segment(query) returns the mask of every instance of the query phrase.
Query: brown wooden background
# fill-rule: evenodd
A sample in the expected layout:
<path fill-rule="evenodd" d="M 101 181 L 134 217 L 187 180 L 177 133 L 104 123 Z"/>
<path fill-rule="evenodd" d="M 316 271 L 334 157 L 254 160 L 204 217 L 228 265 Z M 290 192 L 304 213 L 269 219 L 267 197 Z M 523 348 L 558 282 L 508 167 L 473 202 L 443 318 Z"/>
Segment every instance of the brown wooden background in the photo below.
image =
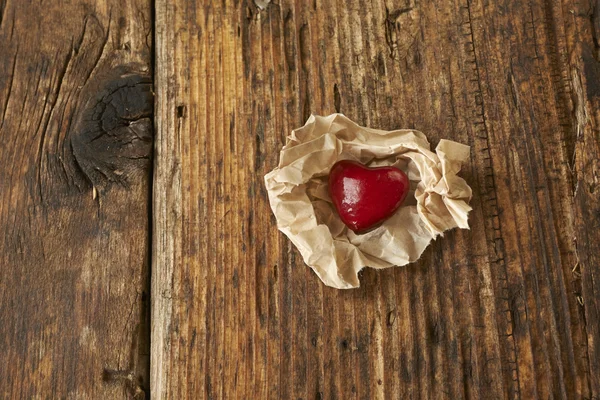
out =
<path fill-rule="evenodd" d="M 246 1 L 133 0 L 0 0 L 0 399 L 225 398 L 338 399 L 481 398 L 600 398 L 600 2 L 596 0 L 374 0 Z M 413 128 L 426 132 L 434 146 L 441 137 L 471 145 L 471 160 L 462 173 L 474 190 L 471 231 L 451 231 L 428 248 L 420 261 L 407 267 L 362 273 L 360 289 L 341 291 L 323 286 L 275 226 L 261 177 L 275 166 L 286 136 L 312 113 L 324 115 L 340 111 L 360 124 L 382 129 Z"/>

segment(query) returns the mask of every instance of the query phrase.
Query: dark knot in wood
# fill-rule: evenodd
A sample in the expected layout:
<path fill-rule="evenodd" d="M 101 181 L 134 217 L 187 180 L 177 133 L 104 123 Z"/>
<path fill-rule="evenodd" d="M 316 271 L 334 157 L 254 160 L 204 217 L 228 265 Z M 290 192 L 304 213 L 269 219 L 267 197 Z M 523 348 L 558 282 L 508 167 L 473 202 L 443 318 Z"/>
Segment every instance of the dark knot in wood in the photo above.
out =
<path fill-rule="evenodd" d="M 109 75 L 101 76 L 86 86 L 82 95 L 83 101 L 79 109 L 71 136 L 71 147 L 77 164 L 88 181 L 99 190 L 103 190 L 115 183 L 125 186 L 148 174 L 151 163 L 153 144 L 153 89 L 151 77 L 126 67 L 114 69 Z"/>

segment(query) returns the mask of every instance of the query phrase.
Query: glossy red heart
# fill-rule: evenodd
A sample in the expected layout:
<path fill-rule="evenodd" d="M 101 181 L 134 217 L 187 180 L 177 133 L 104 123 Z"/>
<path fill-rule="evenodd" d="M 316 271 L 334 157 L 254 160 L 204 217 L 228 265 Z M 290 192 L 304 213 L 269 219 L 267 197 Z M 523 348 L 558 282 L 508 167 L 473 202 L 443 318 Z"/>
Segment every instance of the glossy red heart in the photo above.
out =
<path fill-rule="evenodd" d="M 343 223 L 356 233 L 363 233 L 377 226 L 391 216 L 400 206 L 407 196 L 410 186 L 409 179 L 404 172 L 394 167 L 379 167 L 369 168 L 357 162 L 346 160 L 337 162 L 332 168 L 329 177 L 329 194 L 338 213 Z"/>

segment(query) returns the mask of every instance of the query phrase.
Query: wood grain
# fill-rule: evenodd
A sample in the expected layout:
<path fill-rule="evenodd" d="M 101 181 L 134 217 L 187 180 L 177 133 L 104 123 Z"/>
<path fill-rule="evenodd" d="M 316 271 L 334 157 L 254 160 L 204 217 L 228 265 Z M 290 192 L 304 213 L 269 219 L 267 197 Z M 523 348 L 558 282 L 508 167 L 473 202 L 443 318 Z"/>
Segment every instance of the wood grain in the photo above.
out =
<path fill-rule="evenodd" d="M 149 228 L 153 101 L 151 71 L 152 26 L 150 0 L 107 1 L 77 0 L 65 2 L 1 0 L 0 5 L 0 316 L 0 397 L 6 399 L 98 399 L 143 398 L 148 391 L 149 337 L 148 309 L 149 291 Z"/>
<path fill-rule="evenodd" d="M 157 398 L 559 398 L 598 398 L 600 394 L 599 222 L 598 177 L 600 75 L 598 2 L 581 2 L 449 0 L 433 4 L 416 1 L 271 1 L 263 10 L 250 1 L 227 0 L 202 6 L 181 0 L 156 0 L 157 124 L 153 266 L 152 393 Z M 279 151 L 291 130 L 302 125 L 311 113 L 323 114 L 342 112 L 360 124 L 382 129 L 415 128 L 425 132 L 433 143 L 444 137 L 471 145 L 471 162 L 463 174 L 474 190 L 471 231 L 454 231 L 437 240 L 416 264 L 382 271 L 364 270 L 361 289 L 341 291 L 325 287 L 302 261 L 298 252 L 278 233 L 266 197 L 262 176 L 277 164 Z"/>
<path fill-rule="evenodd" d="M 193 2 L 182 0 L 156 0 L 155 21 L 150 0 L 49 2 L 0 0 L 0 329 L 0 397 L 5 398 L 269 398 L 345 399 L 358 398 L 600 398 L 599 184 L 600 168 L 600 3 L 596 0 L 530 1 L 442 0 L 427 4 L 416 0 L 250 1 Z M 266 199 L 262 176 L 274 167 L 287 134 L 314 113 L 323 115 L 341 111 L 358 123 L 382 129 L 415 128 L 426 132 L 433 144 L 443 137 L 471 145 L 471 163 L 462 173 L 474 189 L 471 231 L 452 231 L 431 245 L 419 262 L 403 268 L 362 272 L 360 290 L 340 291 L 323 286 L 277 229 Z M 150 214 L 152 218 L 152 360 L 149 372 L 149 314 Z M 149 206 L 154 114 L 156 118 L 154 208 Z M 156 57 L 156 108 L 153 112 L 152 59 Z"/>
<path fill-rule="evenodd" d="M 599 284 L 600 264 L 600 243 L 598 239 L 600 224 L 600 202 L 597 190 L 600 188 L 600 48 L 598 40 L 600 36 L 600 2 L 596 1 L 588 3 L 576 3 L 565 20 L 566 29 L 573 34 L 568 37 L 570 60 L 569 82 L 572 108 L 571 129 L 575 132 L 574 153 L 572 161 L 575 187 L 573 196 L 577 263 L 574 269 L 577 279 L 574 286 L 574 291 L 582 308 L 585 330 L 586 360 L 590 378 L 589 387 L 594 396 L 600 397 L 600 318 L 600 288 Z"/>

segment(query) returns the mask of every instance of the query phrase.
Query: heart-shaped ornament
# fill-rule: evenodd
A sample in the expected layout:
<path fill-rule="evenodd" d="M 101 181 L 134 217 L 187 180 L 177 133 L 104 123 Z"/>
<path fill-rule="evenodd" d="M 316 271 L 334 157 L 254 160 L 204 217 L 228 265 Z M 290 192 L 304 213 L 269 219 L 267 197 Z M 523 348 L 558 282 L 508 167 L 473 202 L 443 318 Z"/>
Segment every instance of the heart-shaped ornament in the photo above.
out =
<path fill-rule="evenodd" d="M 329 194 L 338 213 L 345 225 L 356 233 L 364 233 L 376 227 L 392 215 L 400 206 L 407 196 L 410 186 L 409 179 L 404 172 L 394 167 L 379 167 L 369 168 L 357 162 L 346 160 L 342 160 L 333 165 L 329 177 Z"/>

